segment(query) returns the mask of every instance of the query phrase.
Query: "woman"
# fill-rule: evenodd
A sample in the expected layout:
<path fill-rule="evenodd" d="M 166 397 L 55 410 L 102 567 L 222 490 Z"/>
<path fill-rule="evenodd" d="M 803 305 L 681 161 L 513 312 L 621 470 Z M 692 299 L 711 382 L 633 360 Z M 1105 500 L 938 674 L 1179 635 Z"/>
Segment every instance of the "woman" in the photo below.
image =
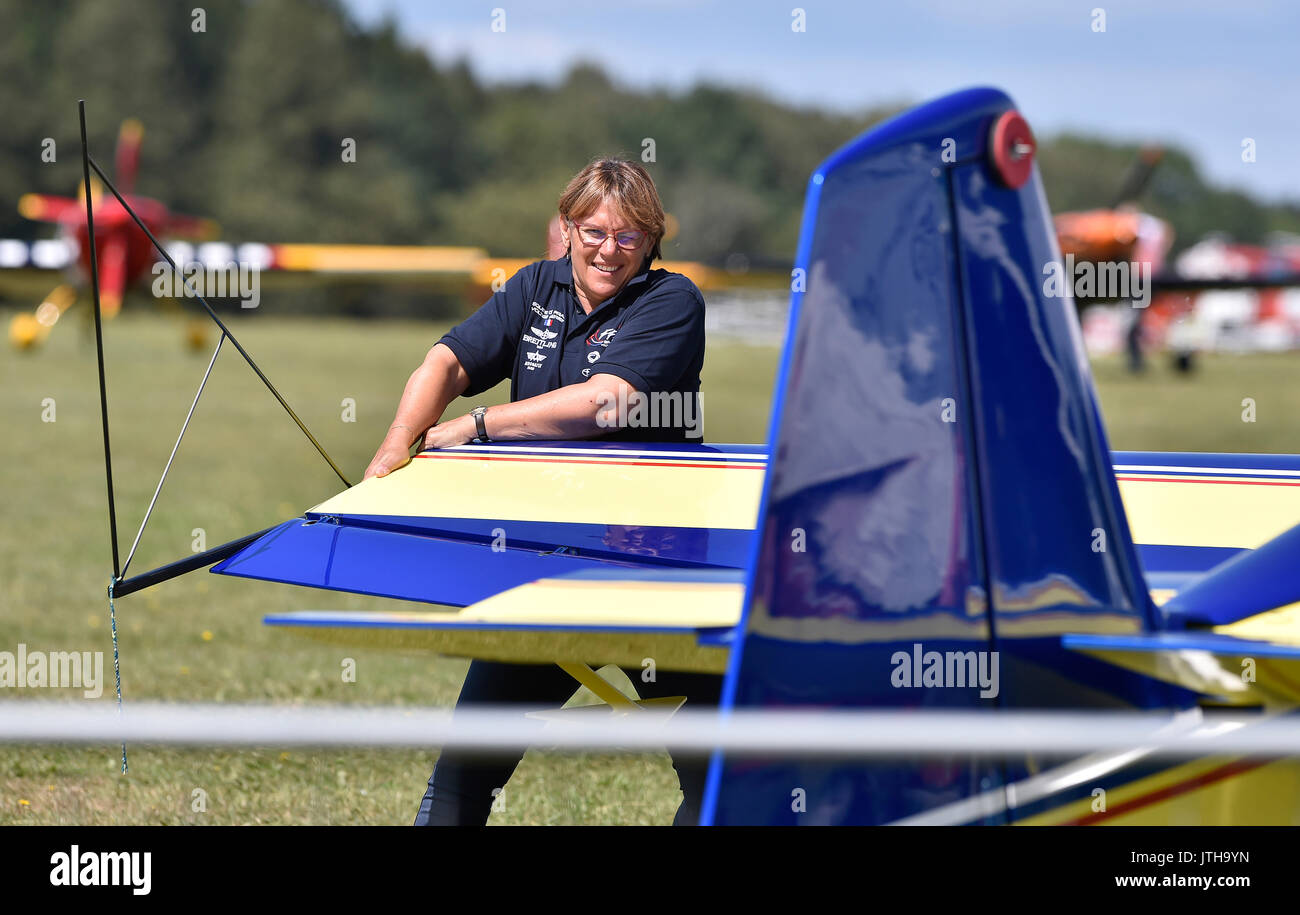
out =
<path fill-rule="evenodd" d="M 651 177 L 639 164 L 619 159 L 593 161 L 571 180 L 558 202 L 560 238 L 567 254 L 524 267 L 469 318 L 443 336 L 409 380 L 392 424 L 364 476 L 382 476 L 408 462 L 411 445 L 423 436 L 425 448 L 441 448 L 476 441 L 545 440 L 615 438 L 639 441 L 682 441 L 699 436 L 699 429 L 682 424 L 628 429 L 619 421 L 633 397 L 661 394 L 697 398 L 704 353 L 704 302 L 697 287 L 684 276 L 651 268 L 664 233 L 665 214 Z M 503 789 L 523 753 L 483 757 L 445 751 L 437 762 L 415 824 L 483 825 L 497 789 Z M 457 702 L 551 706 L 564 702 L 577 688 L 572 679 L 555 665 L 520 665 L 473 661 Z M 716 676 L 659 672 L 655 684 L 644 685 L 647 695 L 685 695 L 698 702 L 717 702 L 721 680 Z M 508 377 L 511 381 L 511 402 L 437 422 L 456 396 L 474 396 Z M 705 761 L 676 766 L 684 796 L 675 823 L 695 823 L 704 782 Z M 677 417 L 698 416 L 697 411 L 680 411 Z"/>

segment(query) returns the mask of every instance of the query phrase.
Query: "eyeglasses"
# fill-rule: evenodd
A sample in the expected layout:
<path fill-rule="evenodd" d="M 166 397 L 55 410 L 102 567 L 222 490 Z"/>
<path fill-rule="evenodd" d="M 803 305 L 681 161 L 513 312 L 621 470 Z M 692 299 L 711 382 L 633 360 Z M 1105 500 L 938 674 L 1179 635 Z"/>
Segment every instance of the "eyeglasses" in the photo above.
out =
<path fill-rule="evenodd" d="M 601 247 L 610 234 L 600 227 L 578 224 L 569 220 L 570 226 L 576 229 L 580 238 L 586 246 Z M 628 230 L 615 233 L 613 237 L 618 247 L 625 250 L 634 250 L 639 246 L 645 237 L 645 233 L 637 230 Z"/>

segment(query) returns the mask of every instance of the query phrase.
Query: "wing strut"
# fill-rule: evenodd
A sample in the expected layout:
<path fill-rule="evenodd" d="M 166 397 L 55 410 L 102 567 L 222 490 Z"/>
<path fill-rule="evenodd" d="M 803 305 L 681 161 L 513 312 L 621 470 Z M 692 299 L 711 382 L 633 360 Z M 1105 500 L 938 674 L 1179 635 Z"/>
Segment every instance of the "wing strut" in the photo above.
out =
<path fill-rule="evenodd" d="M 227 558 L 267 532 L 262 531 L 127 579 L 119 557 L 115 501 L 111 467 L 111 455 L 102 338 L 98 269 L 91 196 L 88 192 L 85 196 L 89 239 L 89 257 L 95 326 L 113 569 L 113 577 L 109 590 L 111 596 L 122 596 Z M 90 173 L 92 169 L 161 256 L 183 281 L 188 291 L 201 305 L 220 330 L 222 334 L 177 439 L 126 561 L 128 567 L 145 528 L 223 343 L 228 339 L 328 464 L 345 486 L 352 486 L 337 465 L 207 301 L 183 274 L 175 261 L 136 213 L 89 153 L 85 123 L 85 101 L 79 100 L 84 187 L 90 187 Z"/>
<path fill-rule="evenodd" d="M 111 456 L 102 337 L 101 314 L 96 247 L 91 188 L 89 176 L 89 159 L 85 119 L 84 100 L 79 100 L 79 113 L 83 167 L 83 184 L 87 221 L 94 322 L 97 352 L 99 389 L 104 446 L 110 532 L 113 566 L 113 580 L 120 578 L 120 570 L 114 492 L 111 467 Z"/>

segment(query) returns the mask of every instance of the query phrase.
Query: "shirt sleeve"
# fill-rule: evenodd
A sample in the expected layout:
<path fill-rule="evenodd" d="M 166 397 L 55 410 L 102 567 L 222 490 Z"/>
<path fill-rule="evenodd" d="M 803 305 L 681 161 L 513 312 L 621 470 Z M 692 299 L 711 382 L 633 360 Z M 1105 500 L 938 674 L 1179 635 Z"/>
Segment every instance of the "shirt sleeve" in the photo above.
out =
<path fill-rule="evenodd" d="M 658 391 L 693 390 L 698 389 L 698 374 L 702 366 L 705 341 L 705 308 L 703 298 L 696 286 L 685 276 L 672 275 L 659 283 L 632 307 L 612 340 L 592 370 L 593 374 L 611 374 L 624 379 L 640 392 L 648 394 Z"/>
<path fill-rule="evenodd" d="M 480 308 L 438 340 L 450 348 L 469 377 L 470 382 L 462 396 L 473 396 L 489 389 L 512 374 L 527 304 L 527 296 L 535 283 L 540 261 L 522 268 Z"/>

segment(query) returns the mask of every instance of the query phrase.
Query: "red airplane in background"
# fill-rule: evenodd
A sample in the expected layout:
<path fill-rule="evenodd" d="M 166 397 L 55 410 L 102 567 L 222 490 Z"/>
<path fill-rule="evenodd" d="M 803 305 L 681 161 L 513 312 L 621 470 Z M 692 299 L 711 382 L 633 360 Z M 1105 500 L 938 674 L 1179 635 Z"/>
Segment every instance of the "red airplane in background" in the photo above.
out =
<path fill-rule="evenodd" d="M 152 244 L 113 195 L 105 195 L 99 180 L 92 180 L 90 192 L 93 204 L 102 314 L 107 318 L 118 314 L 126 288 L 147 275 L 156 259 Z M 116 186 L 151 232 L 162 239 L 175 236 L 202 238 L 214 236 L 218 227 L 211 221 L 172 212 L 159 201 L 133 194 L 144 130 L 139 121 L 130 118 L 121 124 L 115 156 Z M 89 238 L 83 185 L 74 198 L 30 193 L 19 199 L 19 213 L 28 219 L 58 224 L 72 249 L 82 278 L 89 276 Z M 10 337 L 14 344 L 25 349 L 43 340 L 58 319 L 77 299 L 77 287 L 65 282 L 50 292 L 33 314 L 20 314 L 11 322 Z"/>

